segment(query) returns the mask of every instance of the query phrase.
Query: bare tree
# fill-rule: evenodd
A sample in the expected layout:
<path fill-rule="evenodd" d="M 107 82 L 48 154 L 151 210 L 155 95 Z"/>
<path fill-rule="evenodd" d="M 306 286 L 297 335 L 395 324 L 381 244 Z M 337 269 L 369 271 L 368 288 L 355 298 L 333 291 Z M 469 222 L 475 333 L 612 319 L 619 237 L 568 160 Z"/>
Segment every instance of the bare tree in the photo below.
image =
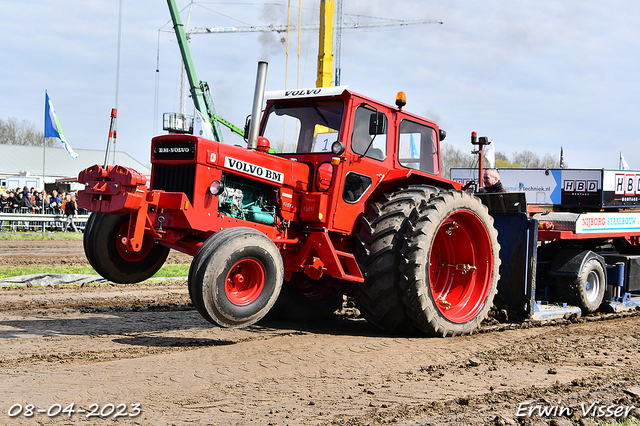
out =
<path fill-rule="evenodd" d="M 441 148 L 441 157 L 443 176 L 449 178 L 451 168 L 469 168 L 474 167 L 474 162 L 477 162 L 477 157 L 473 156 L 469 153 L 468 154 L 448 144 L 443 144 Z"/>
<path fill-rule="evenodd" d="M 494 167 L 501 168 L 560 168 L 560 163 L 559 158 L 557 159 L 550 153 L 545 153 L 542 158 L 534 152 L 527 150 L 520 152 L 514 152 L 512 157 L 501 151 L 496 151 L 495 156 L 495 163 Z M 450 178 L 450 172 L 451 168 L 478 168 L 477 156 L 467 153 L 448 144 L 443 144 L 441 150 L 441 159 L 442 163 L 443 177 Z M 485 156 L 482 166 L 486 168 L 491 167 Z"/>
<path fill-rule="evenodd" d="M 512 163 L 517 167 L 518 166 L 522 168 L 560 168 L 559 159 L 555 159 L 550 153 L 545 153 L 542 158 L 537 154 L 529 150 L 525 150 L 519 153 L 515 152 L 514 151 Z"/>
<path fill-rule="evenodd" d="M 4 144 L 30 146 L 42 146 L 43 140 L 49 148 L 60 145 L 56 138 L 44 138 L 44 132 L 38 130 L 34 124 L 25 119 L 19 122 L 16 118 L 10 117 L 4 121 L 1 117 L 0 120 L 0 144 Z"/>

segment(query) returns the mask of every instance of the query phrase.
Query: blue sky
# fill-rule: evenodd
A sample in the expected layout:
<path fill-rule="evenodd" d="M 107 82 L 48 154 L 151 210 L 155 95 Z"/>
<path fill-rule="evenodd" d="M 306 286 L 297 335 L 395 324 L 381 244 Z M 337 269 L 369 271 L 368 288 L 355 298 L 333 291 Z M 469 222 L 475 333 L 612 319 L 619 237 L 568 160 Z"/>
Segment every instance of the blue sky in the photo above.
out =
<path fill-rule="evenodd" d="M 617 168 L 620 150 L 633 170 L 640 170 L 640 153 L 636 139 L 640 133 L 640 2 L 628 0 L 563 2 L 553 0 L 419 1 L 343 0 L 346 21 L 372 22 L 372 17 L 403 19 L 442 19 L 443 25 L 344 30 L 342 44 L 342 82 L 355 91 L 391 104 L 400 89 L 407 94 L 407 110 L 435 120 L 449 133 L 446 142 L 462 150 L 471 150 L 469 135 L 473 130 L 494 140 L 495 148 L 508 154 L 525 149 L 558 155 L 562 145 L 570 168 Z M 19 2 L 0 0 L 0 37 L 4 41 L 0 53 L 0 118 L 14 117 L 43 127 L 44 93 L 47 89 L 67 139 L 74 148 L 105 149 L 111 111 L 116 101 L 116 71 L 119 1 L 95 0 L 84 2 L 23 0 Z M 165 0 L 123 1 L 118 106 L 118 147 L 148 165 L 150 138 L 162 132 L 162 113 L 179 111 L 179 49 L 170 30 L 168 9 Z M 199 79 L 209 81 L 218 113 L 240 127 L 251 110 L 257 60 L 269 60 L 267 91 L 285 88 L 285 45 L 277 33 L 194 35 L 190 44 Z M 287 1 L 196 2 L 189 26 L 205 27 L 286 24 Z M 315 86 L 318 33 L 303 32 L 300 47 L 300 77 L 298 81 L 297 33 L 291 35 L 286 88 Z M 317 23 L 319 0 L 302 0 L 302 23 Z M 297 20 L 297 1 L 293 0 L 292 19 Z M 225 133 L 226 143 L 243 142 Z M 189 0 L 178 0 L 179 9 L 187 8 Z M 186 113 L 194 113 L 190 101 Z"/>

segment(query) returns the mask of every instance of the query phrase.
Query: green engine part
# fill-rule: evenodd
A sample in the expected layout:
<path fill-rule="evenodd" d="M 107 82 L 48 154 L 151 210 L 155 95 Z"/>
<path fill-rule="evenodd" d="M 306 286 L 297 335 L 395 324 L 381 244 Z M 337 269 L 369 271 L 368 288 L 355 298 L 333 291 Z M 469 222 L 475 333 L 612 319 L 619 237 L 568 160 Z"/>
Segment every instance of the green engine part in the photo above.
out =
<path fill-rule="evenodd" d="M 233 176 L 225 175 L 222 180 L 224 187 L 223 191 L 219 197 L 219 211 L 229 216 L 241 219 L 264 224 L 271 225 L 275 224 L 276 206 L 269 201 L 268 194 L 275 189 L 267 185 Z"/>

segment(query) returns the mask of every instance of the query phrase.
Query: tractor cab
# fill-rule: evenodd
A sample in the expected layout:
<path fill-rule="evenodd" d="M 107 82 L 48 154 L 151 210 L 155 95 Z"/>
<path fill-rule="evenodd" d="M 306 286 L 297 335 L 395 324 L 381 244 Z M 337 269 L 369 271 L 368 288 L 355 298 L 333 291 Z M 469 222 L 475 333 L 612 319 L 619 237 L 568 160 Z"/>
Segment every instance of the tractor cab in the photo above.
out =
<path fill-rule="evenodd" d="M 439 131 L 436 124 L 402 111 L 402 103 L 395 107 L 367 98 L 350 91 L 345 86 L 288 91 L 266 92 L 267 102 L 260 133 L 268 142 L 271 152 L 280 157 L 307 164 L 310 171 L 310 197 L 315 197 L 317 206 L 309 215 L 301 214 L 313 225 L 326 227 L 328 220 L 329 230 L 352 233 L 356 218 L 365 212 L 367 201 L 382 185 L 386 190 L 395 179 L 405 179 L 413 174 L 417 184 L 436 179 L 440 181 L 439 143 L 445 133 Z"/>

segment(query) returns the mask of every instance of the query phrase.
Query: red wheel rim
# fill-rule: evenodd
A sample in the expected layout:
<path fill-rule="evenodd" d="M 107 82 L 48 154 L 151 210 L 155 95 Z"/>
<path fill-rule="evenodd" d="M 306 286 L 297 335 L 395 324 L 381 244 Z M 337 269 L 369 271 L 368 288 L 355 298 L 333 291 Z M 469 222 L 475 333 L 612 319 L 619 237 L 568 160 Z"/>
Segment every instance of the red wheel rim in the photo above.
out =
<path fill-rule="evenodd" d="M 233 266 L 227 275 L 225 285 L 225 293 L 230 302 L 236 305 L 243 306 L 247 305 L 255 301 L 259 296 L 264 288 L 265 278 L 265 273 L 263 265 L 257 260 L 252 258 L 248 258 L 239 261 Z"/>
<path fill-rule="evenodd" d="M 485 226 L 478 216 L 469 210 L 458 210 L 453 213 L 440 225 L 433 242 L 429 260 L 429 275 L 431 292 L 436 305 L 444 317 L 455 323 L 464 323 L 473 319 L 481 310 L 484 306 L 492 285 L 493 273 L 493 255 L 490 237 Z"/>
<path fill-rule="evenodd" d="M 144 238 L 143 240 L 141 249 L 137 252 L 128 249 L 125 242 L 128 237 L 129 221 L 126 221 L 121 227 L 117 234 L 116 248 L 121 258 L 130 262 L 137 262 L 142 260 L 147 257 L 153 248 L 155 242 L 150 238 Z"/>

